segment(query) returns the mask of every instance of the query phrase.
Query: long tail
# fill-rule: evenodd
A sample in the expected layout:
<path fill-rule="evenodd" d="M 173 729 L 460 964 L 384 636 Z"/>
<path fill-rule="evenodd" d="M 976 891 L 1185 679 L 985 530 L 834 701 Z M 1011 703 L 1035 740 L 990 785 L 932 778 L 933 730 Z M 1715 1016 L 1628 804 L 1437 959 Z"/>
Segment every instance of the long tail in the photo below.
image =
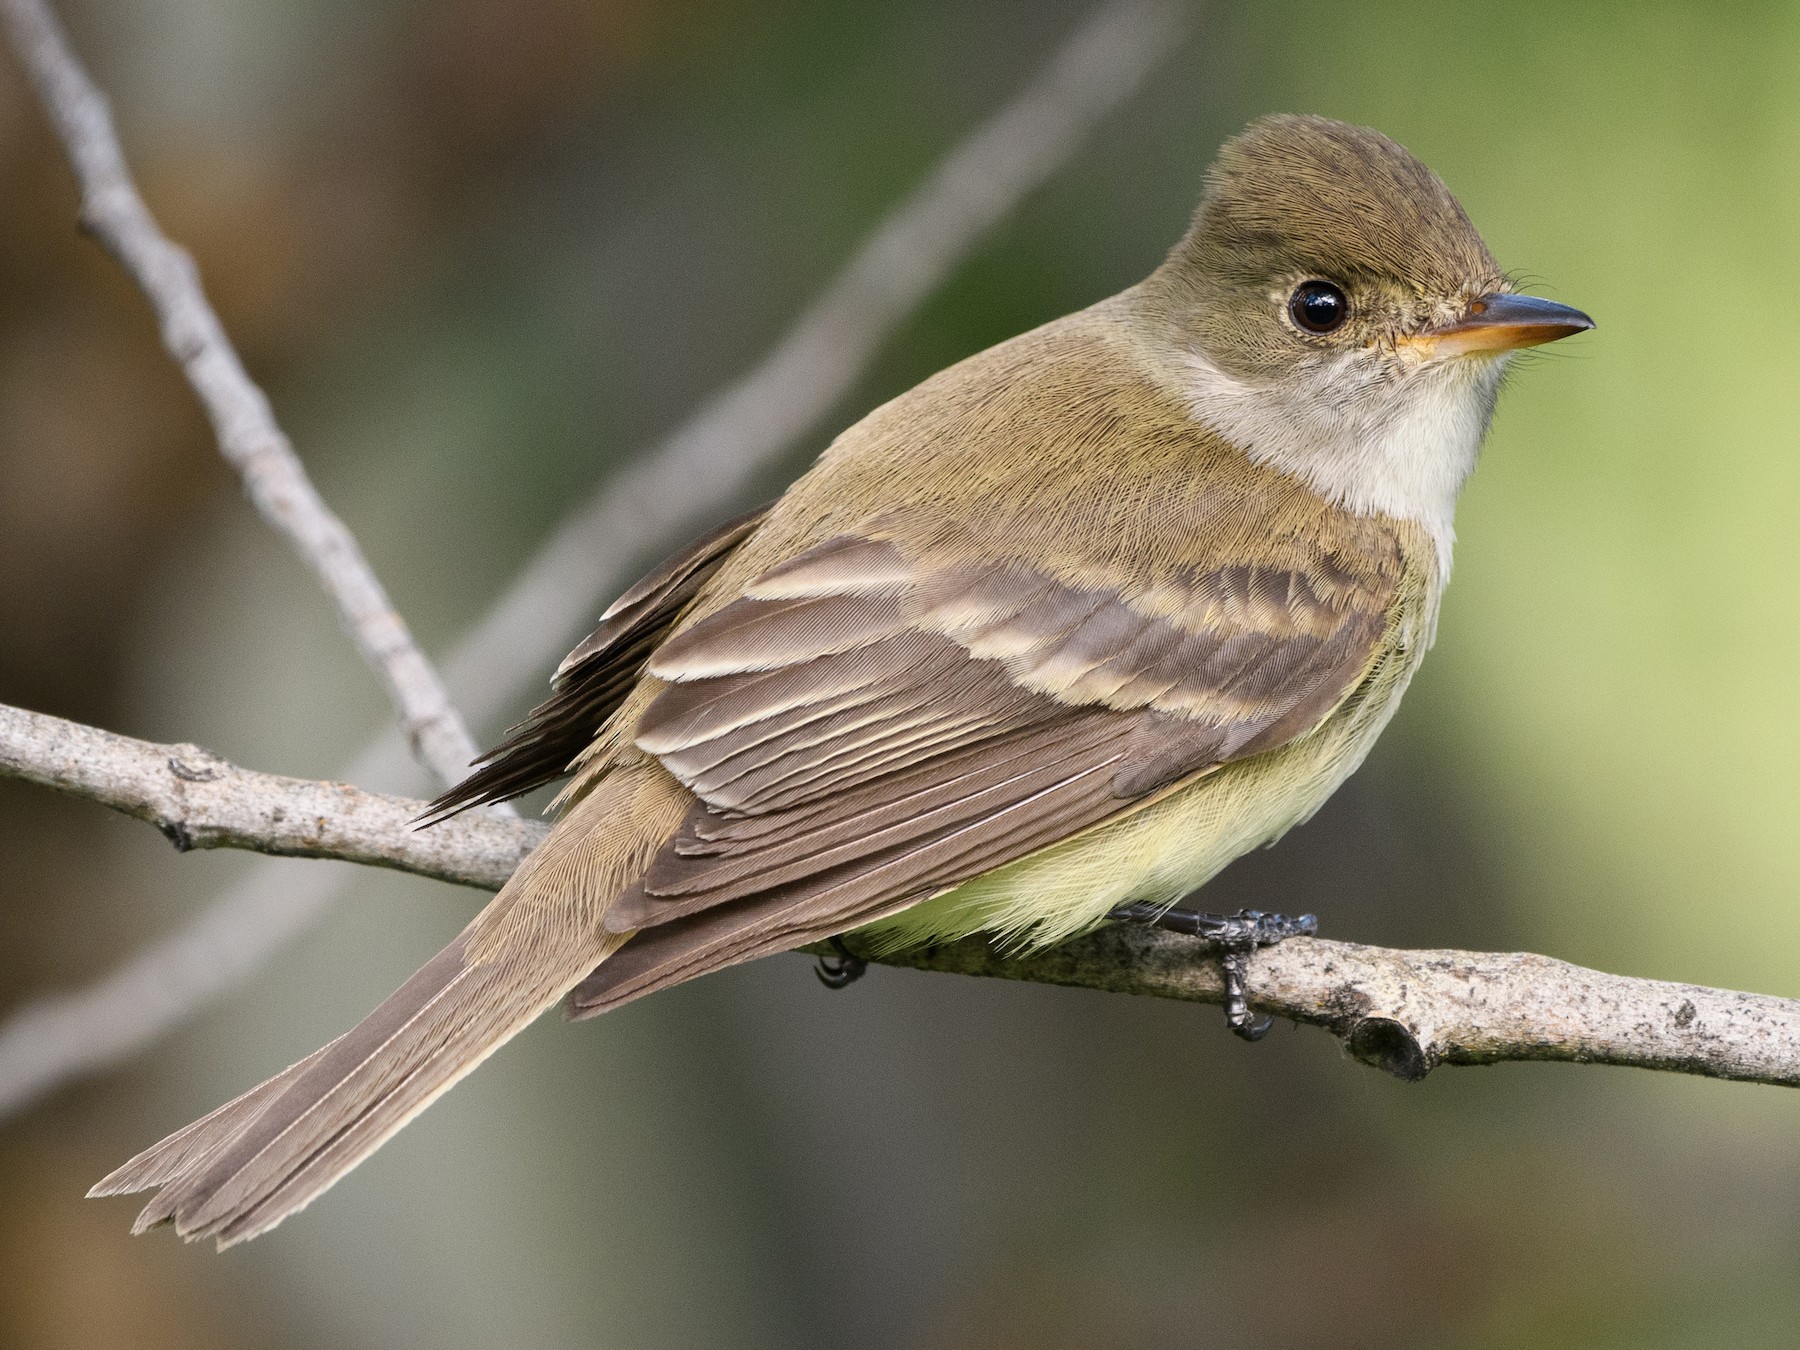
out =
<path fill-rule="evenodd" d="M 490 905 L 452 942 L 351 1031 L 288 1069 L 147 1150 L 98 1183 L 89 1194 L 100 1196 L 162 1188 L 138 1217 L 134 1233 L 170 1221 L 185 1239 L 213 1237 L 221 1248 L 264 1232 L 312 1201 L 603 961 L 623 940 L 605 932 L 600 920 L 614 896 L 636 879 L 678 820 L 682 803 L 669 783 L 641 772 L 611 778 L 569 813 Z"/>

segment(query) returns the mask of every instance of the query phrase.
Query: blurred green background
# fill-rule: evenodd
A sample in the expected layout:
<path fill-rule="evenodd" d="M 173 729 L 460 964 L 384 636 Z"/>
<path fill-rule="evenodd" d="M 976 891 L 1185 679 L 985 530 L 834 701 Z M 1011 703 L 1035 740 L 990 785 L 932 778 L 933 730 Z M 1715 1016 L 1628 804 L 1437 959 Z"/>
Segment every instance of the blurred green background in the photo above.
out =
<path fill-rule="evenodd" d="M 699 982 L 580 1028 L 539 1024 L 298 1220 L 221 1258 L 161 1235 L 129 1241 L 130 1202 L 79 1198 L 118 1160 L 345 1028 L 458 929 L 482 897 L 418 880 L 362 875 L 353 897 L 234 996 L 112 1078 L 70 1089 L 0 1129 L 0 1345 L 27 1347 L 1297 1347 L 1791 1347 L 1800 1318 L 1800 1096 L 1674 1076 L 1550 1066 L 1444 1071 L 1411 1088 L 1360 1068 L 1311 1031 L 1236 1043 L 1214 1010 L 884 970 L 834 996 L 790 956 Z M 1380 126 L 1444 174 L 1504 264 L 1601 325 L 1519 369 L 1470 492 L 1438 648 L 1368 767 L 1310 825 L 1220 878 L 1214 905 L 1318 910 L 1332 936 L 1396 944 L 1529 948 L 1622 972 L 1800 995 L 1800 720 L 1793 708 L 1800 643 L 1800 332 L 1791 312 L 1800 229 L 1800 6 L 1744 4 L 1214 4 L 1148 85 L 896 335 L 832 428 L 960 356 L 1136 281 L 1181 231 L 1215 145 L 1262 111 L 1316 111 Z M 444 651 L 567 510 L 763 352 L 889 207 L 1030 75 L 1088 10 L 1072 0 L 439 0 L 71 0 L 62 10 L 114 102 L 151 206 L 196 254 L 216 301 L 326 494 L 351 522 L 428 647 Z M 240 500 L 133 290 L 73 227 L 68 173 L 9 62 L 0 90 L 0 699 L 162 740 L 192 739 L 265 770 L 329 775 L 387 719 L 384 702 L 299 566 Z M 172 854 L 150 829 L 0 780 L 0 1009 L 91 978 L 202 906 L 251 860 Z M 820 434 L 766 479 L 772 492 L 824 444 Z"/>

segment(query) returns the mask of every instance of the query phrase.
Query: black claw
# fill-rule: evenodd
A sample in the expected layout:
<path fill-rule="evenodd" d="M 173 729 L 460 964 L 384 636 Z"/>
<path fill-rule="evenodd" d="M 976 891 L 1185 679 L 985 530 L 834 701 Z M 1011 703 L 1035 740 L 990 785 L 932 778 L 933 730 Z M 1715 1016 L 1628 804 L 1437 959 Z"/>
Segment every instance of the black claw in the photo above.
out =
<path fill-rule="evenodd" d="M 857 955 L 846 946 L 840 937 L 834 936 L 827 941 L 837 955 L 828 957 L 824 955 L 817 956 L 814 969 L 817 977 L 827 989 L 838 990 L 845 988 L 859 979 L 865 974 L 869 964 L 867 960 Z"/>
<path fill-rule="evenodd" d="M 1290 937 L 1315 935 L 1319 926 L 1316 916 L 1307 914 L 1295 917 L 1244 910 L 1232 915 L 1219 915 L 1137 902 L 1116 907 L 1108 914 L 1112 920 L 1145 923 L 1212 942 L 1222 949 L 1221 961 L 1225 986 L 1224 1009 L 1228 1027 L 1240 1038 L 1254 1042 L 1264 1037 L 1273 1025 L 1273 1018 L 1252 1019 L 1248 1005 L 1247 984 L 1248 955 L 1260 947 L 1272 945 Z"/>
<path fill-rule="evenodd" d="M 1225 987 L 1224 1011 L 1229 1029 L 1240 1038 L 1252 1042 L 1262 1039 L 1272 1027 L 1273 1019 L 1267 1016 L 1258 1021 L 1252 1020 L 1247 1001 L 1247 964 L 1248 949 L 1228 947 L 1222 959 Z"/>

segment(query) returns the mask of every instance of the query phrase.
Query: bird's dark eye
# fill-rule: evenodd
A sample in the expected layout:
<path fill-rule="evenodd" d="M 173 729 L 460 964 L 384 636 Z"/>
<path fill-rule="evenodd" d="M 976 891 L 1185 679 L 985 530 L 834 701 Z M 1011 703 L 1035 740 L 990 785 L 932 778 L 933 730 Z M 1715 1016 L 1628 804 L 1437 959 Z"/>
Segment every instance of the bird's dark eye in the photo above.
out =
<path fill-rule="evenodd" d="M 1328 333 L 1340 327 L 1349 315 L 1349 304 L 1341 289 L 1330 283 L 1322 281 L 1308 281 L 1297 287 L 1289 301 L 1289 314 L 1295 324 L 1305 332 L 1316 334 Z"/>

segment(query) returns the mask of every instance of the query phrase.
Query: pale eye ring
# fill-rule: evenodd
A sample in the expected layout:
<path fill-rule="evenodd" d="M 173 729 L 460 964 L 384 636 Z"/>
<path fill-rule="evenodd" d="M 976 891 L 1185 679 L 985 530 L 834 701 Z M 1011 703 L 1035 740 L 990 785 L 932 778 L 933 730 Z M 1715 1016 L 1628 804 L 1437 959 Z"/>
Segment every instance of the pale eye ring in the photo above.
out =
<path fill-rule="evenodd" d="M 1296 287 L 1289 300 L 1288 313 L 1293 322 L 1304 332 L 1317 335 L 1329 333 L 1342 326 L 1349 316 L 1349 302 L 1341 289 L 1332 283 L 1321 280 L 1309 280 Z"/>

